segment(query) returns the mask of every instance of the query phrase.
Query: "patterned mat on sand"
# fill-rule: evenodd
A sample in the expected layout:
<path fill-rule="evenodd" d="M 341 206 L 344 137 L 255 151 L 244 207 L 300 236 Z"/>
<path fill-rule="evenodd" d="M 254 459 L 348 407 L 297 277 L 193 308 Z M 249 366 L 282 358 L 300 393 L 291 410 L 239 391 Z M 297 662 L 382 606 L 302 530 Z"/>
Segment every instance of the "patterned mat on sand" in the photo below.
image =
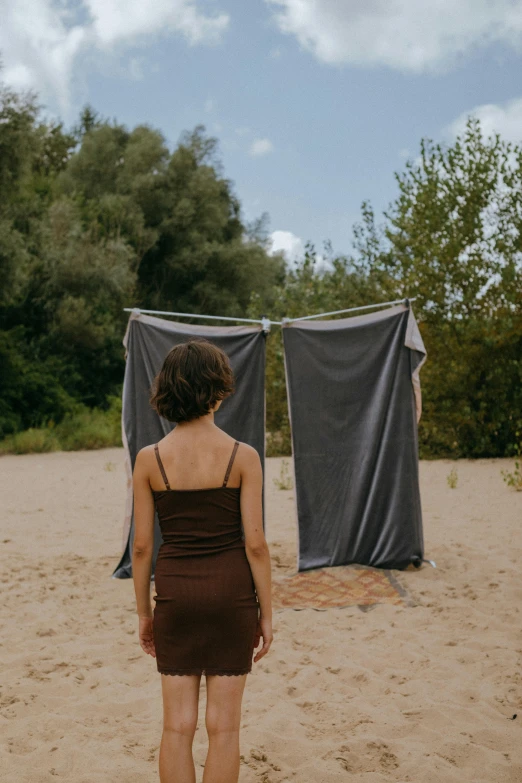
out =
<path fill-rule="evenodd" d="M 414 605 L 414 601 L 390 570 L 356 565 L 350 565 L 315 569 L 290 576 L 275 577 L 273 581 L 273 605 L 275 610 L 290 609 L 299 610 L 307 608 L 322 610 L 358 605 L 363 611 L 373 605 L 385 603 L 410 606 Z"/>

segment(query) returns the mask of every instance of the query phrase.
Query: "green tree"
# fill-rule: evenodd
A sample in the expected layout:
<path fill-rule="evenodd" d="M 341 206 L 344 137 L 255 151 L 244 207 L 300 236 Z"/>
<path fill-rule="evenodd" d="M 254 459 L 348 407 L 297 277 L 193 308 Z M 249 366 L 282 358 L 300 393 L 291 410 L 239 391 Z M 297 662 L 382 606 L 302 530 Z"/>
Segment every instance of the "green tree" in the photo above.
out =
<path fill-rule="evenodd" d="M 485 139 L 478 120 L 470 118 L 463 133 L 449 146 L 422 140 L 420 160 L 408 162 L 404 171 L 395 175 L 400 193 L 384 215 L 384 225 L 377 226 L 371 206 L 363 204 L 363 220 L 355 231 L 359 261 L 370 276 L 377 275 L 389 298 L 416 297 L 414 306 L 430 358 L 422 371 L 424 411 L 420 429 L 421 452 L 426 456 L 481 457 L 506 455 L 514 449 L 522 421 L 522 148 L 502 140 L 498 134 Z"/>
<path fill-rule="evenodd" d="M 31 296 L 33 284 L 37 281 L 41 245 L 42 221 L 51 200 L 52 183 L 58 171 L 65 166 L 75 141 L 58 124 L 40 122 L 36 97 L 31 94 L 18 94 L 0 85 L 0 436 L 26 427 L 39 425 L 46 417 L 61 416 L 71 408 L 74 402 L 60 384 L 59 372 L 64 366 L 59 357 L 42 358 L 38 344 L 42 333 L 42 303 Z"/>
<path fill-rule="evenodd" d="M 244 315 L 252 291 L 256 291 L 265 303 L 269 302 L 273 286 L 282 279 L 284 265 L 280 257 L 270 257 L 256 230 L 248 231 L 241 218 L 240 205 L 229 181 L 223 177 L 221 165 L 217 155 L 217 140 L 206 136 L 202 126 L 184 135 L 179 145 L 170 158 L 165 175 L 157 184 L 158 189 L 157 208 L 148 218 L 158 233 L 157 241 L 144 255 L 139 268 L 140 302 L 154 309 L 171 309 L 175 311 L 230 315 Z"/>
<path fill-rule="evenodd" d="M 53 419 L 57 421 L 80 404 L 105 408 L 120 391 L 124 368 L 122 340 L 127 320 L 124 305 L 242 316 L 253 290 L 268 304 L 275 283 L 282 278 L 283 262 L 269 255 L 261 223 L 254 227 L 242 225 L 240 205 L 230 183 L 223 176 L 215 139 L 207 137 L 202 126 L 184 136 L 178 148 L 170 153 L 161 134 L 145 125 L 131 129 L 101 119 L 89 106 L 84 109 L 73 133 L 66 133 L 60 123 L 42 121 L 35 97 L 4 90 L 0 92 L 0 361 L 2 401 L 0 408 L 0 436 Z"/>

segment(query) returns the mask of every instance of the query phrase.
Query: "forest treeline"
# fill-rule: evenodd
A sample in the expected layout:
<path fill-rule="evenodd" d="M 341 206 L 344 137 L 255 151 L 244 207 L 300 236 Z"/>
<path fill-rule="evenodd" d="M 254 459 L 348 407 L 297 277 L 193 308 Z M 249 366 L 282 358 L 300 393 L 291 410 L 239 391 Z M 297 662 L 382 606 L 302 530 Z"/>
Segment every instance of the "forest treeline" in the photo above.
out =
<path fill-rule="evenodd" d="M 72 130 L 43 118 L 36 97 L 0 88 L 0 435 L 13 450 L 22 450 L 20 436 L 30 430 L 33 449 L 91 447 L 119 442 L 119 407 L 124 368 L 123 338 L 129 306 L 183 312 L 279 319 L 414 296 L 414 310 L 430 357 L 422 369 L 423 413 L 419 432 L 421 457 L 497 457 L 519 453 L 522 429 L 522 148 L 495 136 L 484 139 L 478 120 L 470 119 L 461 135 L 449 146 L 422 140 L 419 155 L 396 174 L 397 197 L 378 221 L 369 203 L 363 203 L 350 256 L 336 256 L 327 242 L 320 258 L 310 244 L 298 265 L 287 266 L 282 256 L 271 254 L 266 217 L 246 225 L 233 185 L 224 175 L 216 141 L 200 126 L 184 134 L 173 151 L 160 132 L 145 125 L 130 130 L 115 121 L 104 120 L 87 106 Z M 280 330 L 273 326 L 267 345 L 267 428 L 270 434 L 269 453 L 290 453 L 290 445 Z"/>

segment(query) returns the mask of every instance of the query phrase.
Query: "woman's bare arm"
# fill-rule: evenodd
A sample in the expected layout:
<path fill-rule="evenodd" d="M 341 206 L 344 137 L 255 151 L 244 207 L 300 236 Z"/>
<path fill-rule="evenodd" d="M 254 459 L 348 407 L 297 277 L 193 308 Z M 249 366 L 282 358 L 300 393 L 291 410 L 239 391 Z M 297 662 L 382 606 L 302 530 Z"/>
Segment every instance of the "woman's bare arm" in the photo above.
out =
<path fill-rule="evenodd" d="M 150 592 L 150 584 L 154 542 L 154 502 L 148 478 L 147 461 L 147 455 L 143 449 L 138 453 L 135 463 L 133 474 L 134 512 L 134 538 L 132 552 L 132 570 L 137 606 L 137 614 L 141 617 L 152 618 L 152 610 Z"/>
<path fill-rule="evenodd" d="M 272 629 L 271 572 L 270 554 L 263 530 L 262 503 L 263 474 L 259 455 L 256 450 L 246 444 L 242 444 L 244 451 L 241 468 L 241 515 L 245 538 L 245 549 L 252 573 L 260 606 L 260 625 L 263 638 L 263 646 L 253 659 L 257 661 L 267 653 L 273 638 Z"/>

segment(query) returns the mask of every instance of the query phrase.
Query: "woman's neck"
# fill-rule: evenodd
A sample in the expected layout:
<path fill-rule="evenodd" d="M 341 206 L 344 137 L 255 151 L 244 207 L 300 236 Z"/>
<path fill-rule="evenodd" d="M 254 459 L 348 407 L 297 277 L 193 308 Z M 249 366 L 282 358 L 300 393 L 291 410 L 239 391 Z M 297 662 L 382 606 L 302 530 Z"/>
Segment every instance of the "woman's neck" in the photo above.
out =
<path fill-rule="evenodd" d="M 214 413 L 212 410 L 210 413 L 193 420 L 186 422 L 179 422 L 176 427 L 175 430 L 186 432 L 193 432 L 191 433 L 201 432 L 201 433 L 212 430 L 216 427 L 214 420 Z"/>

